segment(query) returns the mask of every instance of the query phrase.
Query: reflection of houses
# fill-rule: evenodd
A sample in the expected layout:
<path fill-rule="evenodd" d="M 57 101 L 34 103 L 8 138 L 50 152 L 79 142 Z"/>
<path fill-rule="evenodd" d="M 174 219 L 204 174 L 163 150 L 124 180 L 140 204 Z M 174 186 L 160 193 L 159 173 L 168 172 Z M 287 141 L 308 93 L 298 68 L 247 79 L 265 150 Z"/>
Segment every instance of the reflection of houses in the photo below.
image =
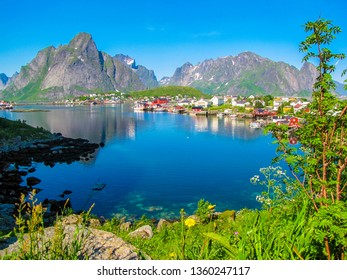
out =
<path fill-rule="evenodd" d="M 208 118 L 199 116 L 200 117 L 196 116 L 198 117 L 195 117 L 196 124 L 195 125 L 196 130 L 201 132 L 202 131 L 207 131 L 208 129 Z"/>
<path fill-rule="evenodd" d="M 211 120 L 210 125 L 212 133 L 213 132 L 217 133 L 219 129 L 219 119 L 215 117 L 214 118 L 210 118 Z"/>

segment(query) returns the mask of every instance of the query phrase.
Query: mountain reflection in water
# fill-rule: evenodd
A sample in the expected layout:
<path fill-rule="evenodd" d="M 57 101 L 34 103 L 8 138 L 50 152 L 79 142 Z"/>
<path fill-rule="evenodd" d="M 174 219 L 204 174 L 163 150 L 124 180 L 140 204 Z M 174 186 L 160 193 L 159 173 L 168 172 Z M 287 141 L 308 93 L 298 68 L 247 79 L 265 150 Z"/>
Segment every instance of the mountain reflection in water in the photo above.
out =
<path fill-rule="evenodd" d="M 57 195 L 68 189 L 73 192 L 69 196 L 74 208 L 86 210 L 95 202 L 94 213 L 108 217 L 115 214 L 139 216 L 144 214 L 150 217 L 177 217 L 181 208 L 185 209 L 187 213 L 191 213 L 196 209 L 197 201 L 203 198 L 218 206 L 216 210 L 252 208 L 261 206 L 254 199 L 261 189 L 251 185 L 249 179 L 254 175 L 259 173 L 259 168 L 270 165 L 275 152 L 270 136 L 264 136 L 261 129 L 253 129 L 249 127 L 249 120 L 211 117 L 194 116 L 164 113 L 153 113 L 133 112 L 130 103 L 111 106 L 77 106 L 73 107 L 57 106 L 27 106 L 22 109 L 32 108 L 50 110 L 46 112 L 19 113 L 7 111 L 0 111 L 0 116 L 12 119 L 24 119 L 28 124 L 45 128 L 52 132 L 61 132 L 65 137 L 84 138 L 95 143 L 105 143 L 105 148 L 100 148 L 89 162 L 77 162 L 70 164 L 58 164 L 52 168 L 37 163 L 35 175 L 43 181 L 37 186 L 44 190 L 37 195 L 39 199 L 57 199 Z M 97 192 L 92 190 L 93 185 L 98 182 L 106 183 L 106 188 Z"/>

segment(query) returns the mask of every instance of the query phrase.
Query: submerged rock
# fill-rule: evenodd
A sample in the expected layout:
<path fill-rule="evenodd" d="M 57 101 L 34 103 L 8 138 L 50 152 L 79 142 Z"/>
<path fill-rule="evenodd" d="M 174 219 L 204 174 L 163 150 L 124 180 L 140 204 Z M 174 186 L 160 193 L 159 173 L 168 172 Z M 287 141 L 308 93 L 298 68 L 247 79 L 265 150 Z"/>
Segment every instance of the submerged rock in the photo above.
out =
<path fill-rule="evenodd" d="M 41 181 L 41 180 L 35 177 L 29 177 L 26 179 L 27 185 L 31 187 L 36 185 L 40 183 Z"/>

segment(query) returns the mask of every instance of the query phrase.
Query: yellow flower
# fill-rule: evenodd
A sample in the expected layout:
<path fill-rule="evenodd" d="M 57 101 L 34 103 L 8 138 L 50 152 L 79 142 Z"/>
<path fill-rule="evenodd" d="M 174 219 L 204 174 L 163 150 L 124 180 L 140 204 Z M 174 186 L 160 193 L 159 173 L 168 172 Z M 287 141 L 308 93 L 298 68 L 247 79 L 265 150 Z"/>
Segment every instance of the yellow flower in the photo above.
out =
<path fill-rule="evenodd" d="M 217 205 L 208 205 L 208 210 L 214 210 L 216 206 Z"/>
<path fill-rule="evenodd" d="M 169 256 L 171 259 L 176 259 L 177 255 L 174 253 L 170 253 Z"/>
<path fill-rule="evenodd" d="M 185 225 L 189 227 L 189 228 L 195 226 L 196 225 L 196 221 L 194 219 L 190 218 L 189 218 L 185 220 Z"/>

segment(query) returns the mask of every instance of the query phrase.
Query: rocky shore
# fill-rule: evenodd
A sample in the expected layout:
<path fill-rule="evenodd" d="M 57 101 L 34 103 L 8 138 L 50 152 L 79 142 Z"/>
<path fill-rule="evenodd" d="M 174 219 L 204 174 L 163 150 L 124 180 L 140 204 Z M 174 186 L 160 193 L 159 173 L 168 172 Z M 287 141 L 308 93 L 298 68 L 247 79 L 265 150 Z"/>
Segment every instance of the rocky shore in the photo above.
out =
<path fill-rule="evenodd" d="M 35 171 L 32 163 L 44 163 L 45 165 L 53 167 L 57 163 L 70 163 L 81 160 L 89 160 L 100 146 L 99 144 L 91 143 L 88 140 L 67 138 L 59 134 L 52 134 L 48 139 L 40 140 L 31 140 L 21 141 L 21 137 L 19 136 L 3 144 L 0 148 L 0 220 L 1 222 L 0 231 L 5 232 L 13 229 L 14 223 L 13 215 L 16 211 L 16 206 L 20 200 L 21 194 L 26 195 L 33 190 L 40 191 L 34 187 L 40 182 L 40 179 L 33 176 Z M 53 216 L 57 212 L 66 204 L 66 200 L 52 200 L 49 197 L 45 202 L 50 209 L 50 214 Z"/>

